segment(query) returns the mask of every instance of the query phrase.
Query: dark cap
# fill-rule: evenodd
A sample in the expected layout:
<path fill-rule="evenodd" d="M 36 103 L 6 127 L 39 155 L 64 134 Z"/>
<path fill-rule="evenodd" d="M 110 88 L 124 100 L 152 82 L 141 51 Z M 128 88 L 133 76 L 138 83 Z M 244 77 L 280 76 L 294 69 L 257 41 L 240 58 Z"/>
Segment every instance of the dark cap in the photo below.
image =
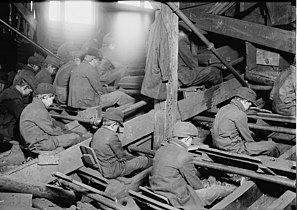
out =
<path fill-rule="evenodd" d="M 197 129 L 192 123 L 188 122 L 176 122 L 174 126 L 173 132 L 173 136 L 176 137 L 183 137 L 194 136 L 198 136 L 198 131 Z"/>
<path fill-rule="evenodd" d="M 84 52 L 80 50 L 74 50 L 76 51 L 71 51 L 70 54 L 72 55 L 73 59 L 77 58 L 81 58 L 84 54 Z"/>
<path fill-rule="evenodd" d="M 55 94 L 56 90 L 55 92 L 55 88 L 52 84 L 46 83 L 42 83 L 38 84 L 38 85 L 35 92 L 36 92 L 36 95 L 43 94 Z"/>
<path fill-rule="evenodd" d="M 42 65 L 41 59 L 35 56 L 30 56 L 27 61 L 28 64 L 35 65 L 41 67 Z"/>
<path fill-rule="evenodd" d="M 237 96 L 239 97 L 247 100 L 254 104 L 256 107 L 257 105 L 256 98 L 257 96 L 255 92 L 251 89 L 246 87 L 242 87 L 238 88 L 236 95 Z"/>
<path fill-rule="evenodd" d="M 60 60 L 59 60 L 56 58 L 52 56 L 48 55 L 44 61 L 44 63 L 49 64 L 57 68 L 59 68 L 60 64 L 61 64 Z"/>
<path fill-rule="evenodd" d="M 92 47 L 88 47 L 86 54 L 92 56 L 94 56 L 100 59 L 102 59 L 102 56 L 99 49 L 97 48 Z"/>
<path fill-rule="evenodd" d="M 103 70 L 115 69 L 115 67 L 111 61 L 106 57 L 103 57 L 101 61 L 100 66 Z"/>
<path fill-rule="evenodd" d="M 123 112 L 115 108 L 109 108 L 109 110 L 108 108 L 104 114 L 103 113 L 103 118 L 115 121 L 119 123 L 120 123 L 121 126 L 124 127 L 123 124 L 123 120 L 124 116 Z"/>
<path fill-rule="evenodd" d="M 20 71 L 19 75 L 18 76 L 24 80 L 24 81 L 28 83 L 28 84 L 34 92 L 35 90 L 35 79 L 33 75 L 28 73 L 25 71 Z"/>

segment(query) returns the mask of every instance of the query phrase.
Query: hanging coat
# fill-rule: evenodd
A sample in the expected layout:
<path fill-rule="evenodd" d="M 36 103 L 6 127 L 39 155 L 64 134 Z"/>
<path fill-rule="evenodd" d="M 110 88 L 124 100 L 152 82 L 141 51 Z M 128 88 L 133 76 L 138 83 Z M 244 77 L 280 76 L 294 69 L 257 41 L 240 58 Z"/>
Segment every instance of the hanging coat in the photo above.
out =
<path fill-rule="evenodd" d="M 145 70 L 145 74 L 141 90 L 141 94 L 145 95 L 152 98 L 159 99 L 166 99 L 166 86 L 165 82 L 168 81 L 168 77 L 170 73 L 169 64 L 170 59 L 169 58 L 169 50 L 168 31 L 166 30 L 166 26 L 163 19 L 162 14 L 159 14 L 156 18 L 155 22 L 151 26 L 150 31 L 148 35 L 149 39 L 148 40 L 148 46 L 146 63 Z"/>

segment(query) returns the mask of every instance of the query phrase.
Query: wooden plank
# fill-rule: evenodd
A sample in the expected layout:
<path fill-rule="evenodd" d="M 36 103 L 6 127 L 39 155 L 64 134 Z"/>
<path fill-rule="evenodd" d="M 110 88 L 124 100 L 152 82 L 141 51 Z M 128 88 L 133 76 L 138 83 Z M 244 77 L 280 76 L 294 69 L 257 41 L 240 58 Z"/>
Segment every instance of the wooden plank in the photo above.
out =
<path fill-rule="evenodd" d="M 135 199 L 141 202 L 142 202 L 153 209 L 157 209 L 172 210 L 178 210 L 178 209 L 174 207 L 167 204 L 163 203 L 159 201 L 157 201 L 149 197 L 145 196 L 140 193 L 136 192 L 132 190 L 128 190 L 130 196 L 131 196 Z"/>
<path fill-rule="evenodd" d="M 275 198 L 275 197 L 263 194 L 259 199 L 250 206 L 245 210 L 253 210 L 260 209 L 262 210 L 267 209 L 268 206 L 278 198 Z"/>
<path fill-rule="evenodd" d="M 233 18 L 226 17 L 204 13 L 196 13 L 196 9 L 190 8 L 183 11 L 185 15 L 195 21 L 195 25 L 200 29 L 236 38 L 255 43 L 275 49 L 280 50 L 291 53 L 296 53 L 295 44 L 296 46 L 296 32 L 292 31 L 288 31 L 259 24 L 254 23 Z"/>
<path fill-rule="evenodd" d="M 194 95 L 192 97 L 181 100 L 178 103 L 179 111 L 181 115 L 182 120 L 186 120 L 212 107 L 217 105 L 222 102 L 234 96 L 235 92 L 238 87 L 241 87 L 241 85 L 236 79 L 232 79 L 228 81 L 215 86 L 209 89 L 208 89 L 204 92 L 198 92 Z"/>
<path fill-rule="evenodd" d="M 293 155 L 294 156 L 296 161 L 296 145 L 294 146 L 288 150 L 277 159 L 277 160 L 282 159 L 288 160 L 292 160 Z"/>
<path fill-rule="evenodd" d="M 210 209 L 214 210 L 218 209 L 225 210 L 240 210 L 245 209 L 248 207 L 258 199 L 262 194 L 262 193 L 254 182 L 250 181 L 245 182 L 245 183 L 230 194 L 221 201 L 215 205 Z"/>
<path fill-rule="evenodd" d="M 5 209 L 12 208 L 16 209 L 28 207 L 28 208 L 32 207 L 32 194 L 14 193 L 0 193 L 0 209 Z"/>
<path fill-rule="evenodd" d="M 256 49 L 257 51 L 256 47 L 249 42 L 245 42 L 246 52 L 246 71 L 249 71 L 257 67 L 256 60 Z"/>
<path fill-rule="evenodd" d="M 206 90 L 205 92 L 201 91 L 196 93 L 191 97 L 178 101 L 178 108 L 177 117 L 184 121 L 208 109 L 217 105 L 234 96 L 234 92 L 237 88 L 241 86 L 239 82 L 235 79 L 232 79 L 226 82 L 225 82 Z M 125 146 L 142 137 L 154 132 L 154 124 L 155 110 L 151 110 L 150 112 L 134 118 L 124 123 L 125 128 L 123 133 L 119 135 L 123 146 Z"/>
<path fill-rule="evenodd" d="M 119 137 L 123 146 L 125 146 L 130 143 L 136 140 L 153 132 L 154 130 L 154 122 L 155 110 L 152 110 L 149 112 L 134 118 L 126 122 L 124 122 L 124 132 L 119 135 Z"/>
<path fill-rule="evenodd" d="M 265 209 L 270 210 L 288 210 L 295 209 L 296 207 L 296 193 L 295 193 L 291 191 L 286 191 L 283 195 L 276 200 L 269 206 Z"/>
<path fill-rule="evenodd" d="M 13 4 L 20 12 L 23 16 L 26 21 L 28 21 L 28 22 L 35 31 L 36 29 L 37 22 L 34 18 L 34 17 L 22 3 L 13 3 Z"/>
<path fill-rule="evenodd" d="M 169 60 L 170 60 L 169 64 L 170 74 L 168 80 L 167 88 L 166 105 L 166 114 L 165 139 L 168 139 L 172 137 L 174 124 L 176 123 L 177 117 L 176 112 L 177 114 L 177 109 L 178 75 L 177 71 L 178 69 L 178 16 L 172 12 L 170 8 L 166 4 L 162 4 L 161 8 L 161 12 L 163 17 L 163 22 L 164 20 L 167 27 L 168 34 L 169 50 Z M 175 3 L 176 6 L 179 7 L 179 3 Z"/>
<path fill-rule="evenodd" d="M 166 110 L 165 105 L 167 105 L 160 100 L 155 99 L 154 102 L 154 108 L 155 112 L 154 121 L 154 129 L 153 136 L 154 134 L 153 143 L 153 149 L 158 149 L 161 145 L 162 141 L 166 140 L 165 139 L 165 116 Z"/>
<path fill-rule="evenodd" d="M 47 183 L 55 179 L 51 174 L 54 172 L 59 172 L 67 174 L 83 166 L 83 163 L 81 157 L 80 145 L 84 145 L 88 146 L 92 138 L 86 140 L 67 149 L 56 154 L 59 158 L 59 165 L 38 165 L 38 159 L 35 159 L 12 170 L 5 173 L 8 176 L 21 182 L 24 182 L 30 184 L 43 183 Z"/>

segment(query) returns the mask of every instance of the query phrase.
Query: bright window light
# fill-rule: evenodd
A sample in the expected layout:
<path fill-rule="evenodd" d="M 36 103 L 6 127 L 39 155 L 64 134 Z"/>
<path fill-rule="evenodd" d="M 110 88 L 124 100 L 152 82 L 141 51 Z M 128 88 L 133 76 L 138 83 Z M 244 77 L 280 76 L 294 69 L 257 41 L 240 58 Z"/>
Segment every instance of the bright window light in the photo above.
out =
<path fill-rule="evenodd" d="M 136 6 L 140 7 L 141 6 L 140 1 L 118 1 L 118 3 L 123 4 L 129 5 Z M 144 8 L 150 9 L 154 9 L 153 8 L 150 3 L 149 1 L 144 1 Z"/>
<path fill-rule="evenodd" d="M 55 21 L 59 21 L 60 19 L 60 1 L 50 1 L 49 8 L 49 19 Z"/>
<path fill-rule="evenodd" d="M 31 1 L 30 4 L 30 10 L 32 13 L 33 7 L 33 1 Z"/>
<path fill-rule="evenodd" d="M 135 6 L 140 6 L 140 1 L 118 1 L 118 3 L 123 4 L 125 4 Z"/>
<path fill-rule="evenodd" d="M 92 8 L 91 1 L 65 1 L 65 21 L 68 22 L 76 23 L 91 24 L 93 23 L 92 18 Z"/>
<path fill-rule="evenodd" d="M 148 9 L 153 9 L 153 8 L 149 1 L 145 1 L 144 3 L 144 7 Z"/>

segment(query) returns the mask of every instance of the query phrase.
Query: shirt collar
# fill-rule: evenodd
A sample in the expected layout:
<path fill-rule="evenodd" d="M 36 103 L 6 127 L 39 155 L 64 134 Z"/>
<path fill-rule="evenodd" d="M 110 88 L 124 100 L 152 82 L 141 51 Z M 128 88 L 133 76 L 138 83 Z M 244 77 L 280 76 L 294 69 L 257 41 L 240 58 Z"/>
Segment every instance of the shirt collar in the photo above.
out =
<path fill-rule="evenodd" d="M 239 101 L 235 99 L 232 99 L 231 102 L 231 104 L 233 104 L 237 107 L 244 112 L 246 112 L 246 111 L 242 103 Z"/>
<path fill-rule="evenodd" d="M 174 138 L 170 140 L 170 143 L 174 144 L 178 146 L 187 150 L 187 145 L 184 143 L 180 141 L 176 138 Z"/>

